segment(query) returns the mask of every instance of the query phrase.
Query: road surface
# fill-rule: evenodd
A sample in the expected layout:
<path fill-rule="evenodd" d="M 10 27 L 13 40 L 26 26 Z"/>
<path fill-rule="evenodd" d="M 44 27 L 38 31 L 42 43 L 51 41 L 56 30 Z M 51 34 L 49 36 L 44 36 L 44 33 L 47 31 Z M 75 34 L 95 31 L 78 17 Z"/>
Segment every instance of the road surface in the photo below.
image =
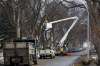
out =
<path fill-rule="evenodd" d="M 72 66 L 72 64 L 80 57 L 78 56 L 59 56 L 61 57 L 57 57 L 54 59 L 40 59 L 38 63 L 38 65 L 32 65 L 35 66 Z"/>
<path fill-rule="evenodd" d="M 35 66 L 72 66 L 72 65 L 75 61 L 77 64 L 77 61 L 79 57 L 80 56 L 58 56 L 54 59 L 39 59 L 38 61 L 38 65 L 32 65 Z M 89 65 L 80 65 L 83 66 L 97 66 L 95 64 L 91 64 Z M 4 65 L 0 65 L 1 66 L 2 66 Z"/>
<path fill-rule="evenodd" d="M 75 54 L 73 54 L 77 56 L 56 56 L 56 58 L 52 59 L 39 59 L 38 61 L 38 65 L 32 65 L 35 66 L 72 66 L 72 64 L 76 62 L 77 64 L 77 62 L 80 57 L 81 56 L 79 56 L 81 53 L 75 53 Z M 0 58 L 0 63 L 4 62 L 2 61 L 3 59 L 1 56 Z M 89 64 L 91 65 L 86 65 L 89 66 L 97 66 L 94 64 Z M 2 57 L 2 54 L 0 54 L 1 55 Z M 80 54 L 78 55 L 76 54 L 78 54 Z M 0 66 L 2 66 L 1 64 Z"/>

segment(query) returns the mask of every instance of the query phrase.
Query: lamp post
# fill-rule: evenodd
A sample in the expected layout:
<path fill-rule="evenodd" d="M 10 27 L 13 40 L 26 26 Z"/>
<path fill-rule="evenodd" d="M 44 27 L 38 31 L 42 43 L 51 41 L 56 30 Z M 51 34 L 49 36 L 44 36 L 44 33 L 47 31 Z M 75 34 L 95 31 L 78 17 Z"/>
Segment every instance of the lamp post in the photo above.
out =
<path fill-rule="evenodd" d="M 87 4 L 85 5 L 84 3 L 85 9 L 86 7 L 87 15 L 88 15 L 87 18 L 87 41 L 86 41 L 88 45 L 88 59 L 90 55 L 89 51 L 91 47 L 90 36 L 90 23 L 89 18 L 90 20 L 89 13 L 89 9 Z"/>
<path fill-rule="evenodd" d="M 89 18 L 89 12 L 88 5 L 84 6 L 86 7 L 88 17 L 87 15 L 87 37 L 88 49 L 88 59 L 90 55 L 89 51 L 91 47 L 90 43 L 91 45 L 90 40 L 90 25 L 89 21 L 90 23 Z"/>

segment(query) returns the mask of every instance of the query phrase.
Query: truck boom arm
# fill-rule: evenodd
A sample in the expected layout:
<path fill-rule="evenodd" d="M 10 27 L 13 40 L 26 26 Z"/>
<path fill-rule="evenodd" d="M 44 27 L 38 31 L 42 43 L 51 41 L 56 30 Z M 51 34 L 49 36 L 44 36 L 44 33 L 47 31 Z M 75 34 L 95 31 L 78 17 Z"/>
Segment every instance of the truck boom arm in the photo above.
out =
<path fill-rule="evenodd" d="M 62 38 L 59 43 L 61 47 L 62 46 L 63 46 L 65 40 L 66 40 L 69 33 L 73 28 L 78 21 L 80 19 L 78 17 L 74 17 L 75 20 L 74 21 L 68 30 L 67 32 L 66 30 L 66 32 Z"/>
<path fill-rule="evenodd" d="M 76 16 L 72 17 L 66 18 L 65 19 L 61 19 L 56 21 L 51 21 L 53 22 L 46 23 L 47 30 L 51 28 L 52 28 L 52 24 L 61 22 L 69 20 L 74 20 L 74 21 L 68 30 L 67 32 L 66 30 L 66 32 L 62 38 L 59 43 L 59 46 L 63 46 L 63 44 L 67 37 L 69 33 L 73 28 L 78 21 L 80 19 Z M 48 29 L 48 27 L 49 27 L 49 28 Z"/>

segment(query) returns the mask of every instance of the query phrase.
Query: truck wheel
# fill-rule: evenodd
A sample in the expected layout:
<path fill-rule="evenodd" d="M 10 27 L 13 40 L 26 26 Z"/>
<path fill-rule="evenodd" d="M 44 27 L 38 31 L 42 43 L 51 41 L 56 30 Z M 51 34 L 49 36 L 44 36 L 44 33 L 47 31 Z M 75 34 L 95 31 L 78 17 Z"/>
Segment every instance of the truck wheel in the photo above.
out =
<path fill-rule="evenodd" d="M 37 61 L 34 61 L 35 66 L 37 63 Z"/>
<path fill-rule="evenodd" d="M 55 56 L 52 57 L 55 58 Z"/>
<path fill-rule="evenodd" d="M 51 54 L 50 58 L 53 59 L 53 56 Z"/>
<path fill-rule="evenodd" d="M 43 56 L 40 56 L 40 59 L 43 59 Z"/>

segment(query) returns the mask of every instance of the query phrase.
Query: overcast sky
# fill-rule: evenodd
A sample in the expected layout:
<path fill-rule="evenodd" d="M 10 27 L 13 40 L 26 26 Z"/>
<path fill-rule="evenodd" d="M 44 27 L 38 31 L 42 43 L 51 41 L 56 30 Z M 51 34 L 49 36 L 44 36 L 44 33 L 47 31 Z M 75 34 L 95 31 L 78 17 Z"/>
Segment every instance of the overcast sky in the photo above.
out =
<path fill-rule="evenodd" d="M 65 0 L 68 1 L 73 1 L 79 4 L 86 4 L 86 1 L 84 0 Z M 47 0 L 49 3 L 53 1 L 54 0 Z M 59 1 L 64 1 L 62 0 L 56 0 Z M 44 1 L 45 1 L 46 0 L 44 0 Z"/>

